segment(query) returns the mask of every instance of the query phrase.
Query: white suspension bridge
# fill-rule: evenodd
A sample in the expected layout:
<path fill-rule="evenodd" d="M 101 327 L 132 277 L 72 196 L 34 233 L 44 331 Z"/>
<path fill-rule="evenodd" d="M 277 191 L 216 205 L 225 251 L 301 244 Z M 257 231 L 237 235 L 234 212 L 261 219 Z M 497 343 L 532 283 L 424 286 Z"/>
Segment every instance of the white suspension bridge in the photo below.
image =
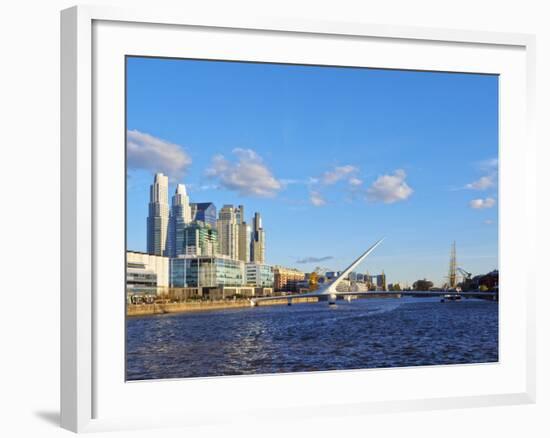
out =
<path fill-rule="evenodd" d="M 469 291 L 465 292 L 456 290 L 438 291 L 367 291 L 341 292 L 337 291 L 337 287 L 344 279 L 348 278 L 349 274 L 370 254 L 381 244 L 384 239 L 381 239 L 376 242 L 342 272 L 329 284 L 323 285 L 314 291 L 304 293 L 288 295 L 263 297 L 253 298 L 250 300 L 251 306 L 257 306 L 262 302 L 286 299 L 289 305 L 291 304 L 293 299 L 304 298 L 312 298 L 316 297 L 320 300 L 326 299 L 329 305 L 334 305 L 339 297 L 366 296 L 375 296 L 379 295 L 390 296 L 439 296 L 448 298 L 452 300 L 461 297 L 490 297 L 494 298 L 498 295 L 494 292 Z"/>

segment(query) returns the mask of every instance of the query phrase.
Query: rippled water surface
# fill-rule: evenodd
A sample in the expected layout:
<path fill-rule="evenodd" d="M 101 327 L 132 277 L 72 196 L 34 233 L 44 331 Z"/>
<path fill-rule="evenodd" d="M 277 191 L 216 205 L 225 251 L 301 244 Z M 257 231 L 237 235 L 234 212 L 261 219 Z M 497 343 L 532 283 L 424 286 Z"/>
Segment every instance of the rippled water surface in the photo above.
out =
<path fill-rule="evenodd" d="M 273 306 L 130 318 L 127 322 L 127 380 L 133 380 L 249 374 L 425 365 L 491 362 L 498 361 L 498 303 L 473 299 L 457 302 L 441 303 L 436 298 L 404 298 L 400 299 L 363 299 L 330 306 L 325 303 Z"/>

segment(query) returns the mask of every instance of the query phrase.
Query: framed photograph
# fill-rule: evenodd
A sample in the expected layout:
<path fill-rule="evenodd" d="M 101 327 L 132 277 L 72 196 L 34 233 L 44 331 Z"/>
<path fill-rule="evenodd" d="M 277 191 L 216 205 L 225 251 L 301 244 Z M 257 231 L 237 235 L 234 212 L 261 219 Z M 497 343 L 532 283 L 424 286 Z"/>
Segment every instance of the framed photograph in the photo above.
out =
<path fill-rule="evenodd" d="M 197 424 L 264 418 L 364 414 L 372 412 L 528 403 L 534 401 L 534 321 L 535 147 L 532 136 L 534 37 L 525 35 L 237 16 L 222 17 L 77 6 L 61 13 L 62 147 L 62 402 L 61 425 L 75 432 Z"/>

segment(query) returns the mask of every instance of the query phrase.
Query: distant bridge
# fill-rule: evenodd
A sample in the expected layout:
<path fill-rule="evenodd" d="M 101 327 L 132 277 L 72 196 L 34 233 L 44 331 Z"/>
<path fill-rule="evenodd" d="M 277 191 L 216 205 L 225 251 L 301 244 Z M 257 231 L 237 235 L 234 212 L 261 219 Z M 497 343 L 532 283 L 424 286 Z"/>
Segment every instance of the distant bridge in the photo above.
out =
<path fill-rule="evenodd" d="M 498 292 L 492 292 L 488 291 L 484 292 L 480 291 L 441 291 L 425 291 L 407 290 L 405 291 L 383 291 L 353 292 L 344 292 L 345 295 L 359 295 L 363 296 L 368 295 L 381 295 L 404 296 L 441 296 L 464 297 L 494 297 L 498 296 Z"/>
<path fill-rule="evenodd" d="M 297 294 L 252 298 L 250 302 L 252 306 L 258 306 L 260 302 L 279 300 L 287 300 L 290 305 L 293 298 L 303 298 L 316 297 L 320 299 L 327 299 L 329 305 L 335 304 L 338 297 L 367 296 L 377 296 L 381 295 L 388 296 L 436 296 L 453 298 L 462 297 L 497 297 L 498 293 L 492 292 L 470 291 L 466 292 L 450 291 L 374 291 L 340 292 L 336 290 L 338 284 L 346 278 L 384 239 L 380 239 L 366 251 L 349 266 L 330 284 L 321 286 L 318 290 Z"/>
<path fill-rule="evenodd" d="M 468 292 L 446 291 L 366 291 L 364 292 L 337 292 L 332 298 L 326 294 L 317 294 L 309 293 L 263 297 L 251 299 L 251 306 L 258 306 L 262 301 L 287 300 L 288 304 L 291 304 L 293 299 L 316 297 L 320 299 L 327 297 L 329 304 L 335 304 L 339 297 L 351 299 L 353 297 L 376 297 L 387 298 L 408 296 L 415 297 L 425 297 L 458 298 L 491 298 L 494 300 L 498 298 L 498 293 L 494 292 L 466 291 Z"/>

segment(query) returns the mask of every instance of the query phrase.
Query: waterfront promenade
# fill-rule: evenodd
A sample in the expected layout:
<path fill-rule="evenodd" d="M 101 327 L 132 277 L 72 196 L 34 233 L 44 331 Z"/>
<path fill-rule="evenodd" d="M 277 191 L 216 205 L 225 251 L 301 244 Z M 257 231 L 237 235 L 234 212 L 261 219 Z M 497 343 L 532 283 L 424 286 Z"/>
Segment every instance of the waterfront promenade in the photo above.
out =
<path fill-rule="evenodd" d="M 233 309 L 246 307 L 250 307 L 250 300 L 241 299 L 239 300 L 199 301 L 191 301 L 180 303 L 163 303 L 141 304 L 127 304 L 127 316 L 130 317 L 152 315 L 160 314 L 177 313 L 195 312 L 216 310 Z M 263 305 L 286 305 L 288 300 L 284 296 L 280 299 L 276 299 L 262 304 Z M 306 297 L 302 298 L 296 298 L 291 301 L 294 303 L 299 303 L 316 302 L 319 300 L 315 297 Z"/>
<path fill-rule="evenodd" d="M 244 308 L 251 306 L 251 301 L 247 299 L 232 300 L 192 301 L 169 303 L 131 304 L 127 304 L 127 317 L 142 316 L 161 314 L 194 312 Z M 348 299 L 399 298 L 410 296 L 411 297 L 426 298 L 441 297 L 449 295 L 467 298 L 476 298 L 485 300 L 498 301 L 498 294 L 494 292 L 486 292 L 472 291 L 457 293 L 449 293 L 445 291 L 401 291 L 397 292 L 381 291 L 372 291 L 374 292 L 352 293 L 345 294 Z M 262 306 L 286 305 L 290 304 L 307 303 L 317 303 L 320 297 L 314 296 L 308 296 L 300 297 L 295 295 L 285 296 L 271 297 L 267 300 L 261 302 Z M 339 299 L 346 299 L 344 296 L 339 294 Z"/>

